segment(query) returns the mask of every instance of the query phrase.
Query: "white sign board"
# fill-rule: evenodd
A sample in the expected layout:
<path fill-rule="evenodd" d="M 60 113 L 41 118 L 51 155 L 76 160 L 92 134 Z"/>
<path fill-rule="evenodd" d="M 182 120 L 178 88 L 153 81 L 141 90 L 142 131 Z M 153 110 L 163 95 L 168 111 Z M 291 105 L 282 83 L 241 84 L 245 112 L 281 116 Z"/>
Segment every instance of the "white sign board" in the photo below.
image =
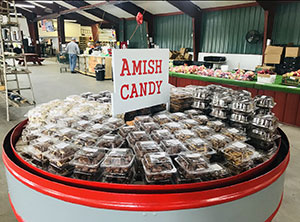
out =
<path fill-rule="evenodd" d="M 169 86 L 168 82 L 169 74 L 169 49 L 114 49 L 112 53 L 113 78 L 114 80 L 114 91 L 112 101 L 112 107 L 113 115 L 119 114 L 139 109 L 164 103 L 168 103 L 169 99 Z"/>

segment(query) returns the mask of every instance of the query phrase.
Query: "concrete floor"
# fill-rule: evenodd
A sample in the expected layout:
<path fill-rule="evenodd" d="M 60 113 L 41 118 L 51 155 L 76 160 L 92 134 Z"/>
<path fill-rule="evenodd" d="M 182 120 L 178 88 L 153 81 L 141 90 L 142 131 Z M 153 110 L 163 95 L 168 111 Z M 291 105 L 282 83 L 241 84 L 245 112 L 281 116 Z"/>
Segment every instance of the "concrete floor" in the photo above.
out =
<path fill-rule="evenodd" d="M 97 82 L 94 78 L 85 76 L 79 74 L 59 73 L 59 65 L 52 60 L 46 60 L 43 66 L 31 66 L 29 67 L 32 72 L 31 76 L 37 103 L 39 104 L 45 102 L 58 98 L 64 98 L 69 95 L 78 94 L 89 91 L 94 92 L 98 92 L 104 90 L 112 90 L 113 86 L 111 81 Z M 283 201 L 280 209 L 273 222 L 300 222 L 300 178 L 299 174 L 300 170 L 300 128 L 285 125 L 281 125 L 281 127 L 288 136 L 291 144 L 291 160 L 286 173 L 285 190 Z M 1 157 L 0 159 L 0 222 L 16 222 L 15 216 L 14 216 L 8 201 L 6 180 L 4 173 L 4 167 Z M 0 101 L 0 141 L 2 141 L 7 132 L 15 125 L 19 122 L 24 119 L 24 114 L 29 110 L 26 108 L 15 108 L 11 110 L 12 122 L 6 122 L 5 106 L 4 106 L 3 101 Z"/>

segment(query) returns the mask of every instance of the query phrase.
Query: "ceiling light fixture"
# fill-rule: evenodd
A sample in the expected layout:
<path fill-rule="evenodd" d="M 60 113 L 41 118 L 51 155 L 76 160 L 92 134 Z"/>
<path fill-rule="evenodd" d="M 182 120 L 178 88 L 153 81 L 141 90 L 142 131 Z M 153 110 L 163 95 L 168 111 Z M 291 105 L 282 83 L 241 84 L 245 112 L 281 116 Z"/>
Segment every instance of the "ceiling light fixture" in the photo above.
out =
<path fill-rule="evenodd" d="M 53 1 L 44 1 L 38 0 L 33 2 L 40 3 L 53 4 Z"/>
<path fill-rule="evenodd" d="M 35 8 L 35 6 L 34 5 L 20 4 L 15 4 L 16 7 L 20 7 L 29 8 Z"/>

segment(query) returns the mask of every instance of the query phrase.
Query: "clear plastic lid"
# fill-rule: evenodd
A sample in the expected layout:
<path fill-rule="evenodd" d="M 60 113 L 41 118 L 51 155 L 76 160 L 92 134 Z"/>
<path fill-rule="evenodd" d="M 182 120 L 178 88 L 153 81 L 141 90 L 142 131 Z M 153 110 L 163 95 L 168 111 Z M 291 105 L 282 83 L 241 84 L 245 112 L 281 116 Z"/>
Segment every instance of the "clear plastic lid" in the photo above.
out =
<path fill-rule="evenodd" d="M 92 126 L 92 122 L 85 120 L 81 120 L 77 122 L 72 125 L 72 129 L 73 128 L 80 131 L 85 131 L 86 129 L 91 127 Z"/>
<path fill-rule="evenodd" d="M 192 105 L 192 108 L 203 110 L 208 109 L 210 108 L 210 104 L 208 102 L 199 100 L 195 100 Z"/>
<path fill-rule="evenodd" d="M 182 130 L 178 130 L 174 132 L 175 137 L 181 141 L 184 142 L 188 139 L 197 137 L 197 134 L 191 130 L 187 129 L 180 129 Z"/>
<path fill-rule="evenodd" d="M 58 130 L 54 135 L 54 137 L 55 137 L 62 141 L 69 141 L 67 142 L 73 141 L 71 140 L 81 132 L 71 128 L 62 128 Z"/>
<path fill-rule="evenodd" d="M 116 118 L 112 117 L 110 118 L 105 120 L 103 123 L 106 124 L 110 125 L 112 128 L 116 129 L 122 126 L 123 124 L 124 126 L 124 120 L 120 118 Z"/>
<path fill-rule="evenodd" d="M 57 124 L 63 126 L 67 127 L 71 127 L 74 123 L 78 122 L 78 119 L 77 118 L 69 117 L 64 117 L 66 118 L 62 118 L 57 121 Z"/>
<path fill-rule="evenodd" d="M 254 106 L 255 108 L 254 102 L 251 98 L 250 99 L 236 100 L 232 102 L 231 107 L 232 110 L 246 113 L 250 113 L 254 111 Z"/>
<path fill-rule="evenodd" d="M 43 135 L 40 130 L 35 130 L 31 131 L 26 131 L 28 132 L 23 131 L 22 134 L 22 138 L 23 142 L 25 142 L 29 143 L 29 142 L 38 138 L 42 136 Z M 47 133 L 46 135 L 48 135 Z"/>
<path fill-rule="evenodd" d="M 190 129 L 194 127 L 199 125 L 199 122 L 193 119 L 185 119 L 181 121 L 180 122 L 185 125 L 186 128 Z"/>
<path fill-rule="evenodd" d="M 190 118 L 193 118 L 193 116 L 201 115 L 203 113 L 199 110 L 194 109 L 190 109 L 183 112 Z"/>
<path fill-rule="evenodd" d="M 210 114 L 211 116 L 221 119 L 225 119 L 223 120 L 227 119 L 228 111 L 227 111 L 222 108 L 218 108 L 214 107 L 213 109 L 212 107 L 212 110 Z"/>
<path fill-rule="evenodd" d="M 233 122 L 245 124 L 248 124 L 249 123 L 251 119 L 251 115 L 243 113 L 237 112 L 235 112 L 231 114 L 230 119 Z"/>
<path fill-rule="evenodd" d="M 237 141 L 239 142 L 234 142 L 227 145 L 225 148 L 221 149 L 221 151 L 224 155 L 227 160 L 232 164 L 238 167 L 240 166 L 251 165 L 252 165 L 254 160 L 260 158 L 261 158 L 261 154 L 256 151 L 255 150 L 251 145 L 241 142 Z"/>
<path fill-rule="evenodd" d="M 30 145 L 29 146 L 25 146 L 27 147 L 22 151 L 29 155 L 34 159 L 40 162 L 44 162 L 45 161 L 44 154 L 45 152 L 35 148 L 34 146 Z"/>
<path fill-rule="evenodd" d="M 257 107 L 268 108 L 275 108 L 273 107 L 277 104 L 274 101 L 273 97 L 268 96 L 264 95 L 257 95 L 254 99 L 255 103 Z"/>
<path fill-rule="evenodd" d="M 92 133 L 98 136 L 99 137 L 104 136 L 102 135 L 108 134 L 112 131 L 114 130 L 111 127 L 110 129 L 110 125 L 102 124 L 98 124 L 98 123 L 94 125 L 88 129 L 88 132 Z"/>
<path fill-rule="evenodd" d="M 41 130 L 41 131 L 43 134 L 51 136 L 52 135 L 57 132 L 60 127 L 60 126 L 54 123 L 52 123 L 45 125 Z"/>
<path fill-rule="evenodd" d="M 129 144 L 133 147 L 134 146 L 136 142 L 141 141 L 150 141 L 151 139 L 149 135 L 144 131 L 134 131 L 130 133 L 129 133 L 127 137 L 127 140 Z"/>
<path fill-rule="evenodd" d="M 102 124 L 107 118 L 108 120 L 108 116 L 100 114 L 98 114 L 93 116 L 92 116 L 91 120 L 92 122 Z"/>
<path fill-rule="evenodd" d="M 111 92 L 107 90 L 103 90 L 105 91 L 100 91 L 99 94 L 101 97 L 109 97 L 110 99 L 111 95 Z"/>
<path fill-rule="evenodd" d="M 172 133 L 173 133 L 178 130 L 186 128 L 185 127 L 182 123 L 178 122 L 168 122 L 170 123 L 163 124 L 163 128 L 167 129 Z"/>
<path fill-rule="evenodd" d="M 147 132 L 147 133 L 151 133 L 153 130 L 157 130 L 161 128 L 160 127 L 157 123 L 153 122 L 144 122 L 146 123 L 141 123 L 140 126 L 141 130 L 143 130 Z"/>
<path fill-rule="evenodd" d="M 109 97 L 101 97 L 103 98 L 98 98 L 97 101 L 101 103 L 111 103 L 111 98 Z"/>
<path fill-rule="evenodd" d="M 210 144 L 211 142 L 213 148 L 218 150 L 224 147 L 233 140 L 230 139 L 230 138 L 222 134 L 218 133 L 219 134 L 210 135 L 212 136 L 208 137 L 208 141 L 210 141 Z"/>
<path fill-rule="evenodd" d="M 172 156 L 175 155 L 179 154 L 181 152 L 187 151 L 187 149 L 186 147 L 180 140 L 176 139 L 166 139 L 161 141 L 161 145 L 164 151 L 168 154 Z"/>
<path fill-rule="evenodd" d="M 99 139 L 99 141 L 96 146 L 102 148 L 118 148 L 122 146 L 124 142 L 124 138 L 123 138 L 119 135 L 111 134 L 107 134 L 103 136 Z"/>
<path fill-rule="evenodd" d="M 103 97 L 103 95 L 97 94 L 92 94 L 90 95 L 86 98 L 90 101 L 96 101 L 101 98 Z"/>
<path fill-rule="evenodd" d="M 203 170 L 201 175 L 201 179 L 202 181 L 206 181 L 218 179 L 224 178 L 229 176 L 230 175 L 229 170 L 220 164 L 216 163 L 212 164 L 209 164 L 207 169 Z"/>
<path fill-rule="evenodd" d="M 86 92 L 79 95 L 84 98 L 89 98 L 87 97 L 91 95 L 94 93 L 90 92 Z"/>
<path fill-rule="evenodd" d="M 153 120 L 151 116 L 147 115 L 142 115 L 144 116 L 136 116 L 134 119 L 134 121 L 140 123 L 153 122 Z"/>
<path fill-rule="evenodd" d="M 130 170 L 133 165 L 135 158 L 135 157 L 131 149 L 121 148 L 123 149 L 113 149 L 107 154 L 105 158 L 101 164 L 101 168 L 105 168 L 104 174 L 121 175 L 127 174 Z"/>
<path fill-rule="evenodd" d="M 205 154 L 210 154 L 208 153 L 213 152 L 215 151 L 211 148 L 211 144 L 206 140 L 201 138 L 193 138 L 186 141 L 186 145 L 189 151 L 197 152 Z"/>
<path fill-rule="evenodd" d="M 205 138 L 210 135 L 214 133 L 214 130 L 211 128 L 207 126 L 195 126 L 197 127 L 193 127 L 192 130 L 201 138 Z"/>
<path fill-rule="evenodd" d="M 252 123 L 255 126 L 267 129 L 270 131 L 275 131 L 277 129 L 278 125 L 278 119 L 273 115 L 263 115 L 259 114 L 255 116 L 254 117 Z"/>
<path fill-rule="evenodd" d="M 211 98 L 211 91 L 209 89 L 205 88 L 198 88 L 196 89 L 195 90 L 195 91 L 193 95 L 194 98 L 205 100 L 210 100 Z"/>
<path fill-rule="evenodd" d="M 173 139 L 173 135 L 166 129 L 163 129 L 159 130 L 154 130 L 151 134 L 151 138 L 154 140 L 158 143 L 159 143 L 163 140 L 169 139 Z"/>
<path fill-rule="evenodd" d="M 98 169 L 102 160 L 103 160 L 106 154 L 107 150 L 105 149 L 94 148 L 90 148 L 84 147 L 75 153 L 74 157 L 70 162 L 69 164 L 75 166 L 75 170 L 77 170 L 85 172 L 96 172 Z"/>
<path fill-rule="evenodd" d="M 169 175 L 167 178 L 171 176 L 173 174 L 177 172 L 176 168 L 174 166 L 170 157 L 167 153 L 163 152 L 160 152 L 156 153 L 151 153 L 145 154 L 145 155 L 142 161 L 143 167 L 144 170 L 146 175 L 162 175 L 160 174 Z M 156 179 L 157 178 L 153 177 L 150 179 L 155 180 L 160 180 L 163 178 L 159 177 Z"/>
<path fill-rule="evenodd" d="M 170 115 L 164 114 L 156 114 L 158 115 L 154 115 L 153 118 L 154 121 L 161 125 L 169 122 L 172 122 L 172 119 L 168 116 Z"/>
<path fill-rule="evenodd" d="M 57 142 L 54 138 L 47 136 L 42 136 L 32 141 L 31 142 L 30 144 L 36 149 L 42 152 L 43 152 L 47 151 L 49 147 L 53 145 Z"/>
<path fill-rule="evenodd" d="M 78 145 L 79 146 L 91 147 L 96 145 L 96 144 L 98 137 L 97 135 L 92 133 L 87 132 L 83 132 L 79 134 L 73 138 L 74 144 Z"/>
<path fill-rule="evenodd" d="M 129 133 L 135 131 L 137 131 L 137 127 L 135 126 L 131 126 L 125 125 L 121 127 L 120 126 L 118 133 L 119 131 L 119 135 L 120 135 L 125 138 L 126 138 Z"/>
<path fill-rule="evenodd" d="M 245 141 L 247 140 L 247 136 L 245 132 L 239 129 L 235 128 L 225 128 L 221 130 L 221 133 L 228 137 L 233 141 Z"/>
<path fill-rule="evenodd" d="M 206 125 L 208 121 L 208 117 L 205 115 L 196 115 L 192 117 L 193 119 L 197 121 L 200 125 Z"/>
<path fill-rule="evenodd" d="M 170 113 L 170 118 L 175 121 L 180 121 L 188 118 L 189 117 L 185 114 L 181 112 L 176 112 L 171 114 Z"/>
<path fill-rule="evenodd" d="M 215 107 L 225 108 L 229 108 L 229 106 L 232 101 L 232 97 L 230 96 L 224 96 L 219 94 L 215 94 L 212 99 L 211 105 Z"/>
<path fill-rule="evenodd" d="M 215 121 L 209 121 L 207 122 L 207 126 L 213 129 L 217 132 L 221 131 L 225 126 L 225 125 L 226 124 L 221 121 L 217 120 Z"/>
<path fill-rule="evenodd" d="M 184 176 L 191 176 L 196 177 L 203 173 L 203 171 L 206 171 L 209 167 L 209 165 L 207 161 L 203 156 L 202 154 L 195 152 L 181 152 L 175 159 L 175 160 L 178 164 L 185 172 L 189 174 Z"/>
<path fill-rule="evenodd" d="M 49 154 L 54 156 L 58 158 L 63 158 L 74 155 L 74 154 L 78 149 L 78 147 L 72 144 L 64 142 L 59 142 L 61 143 L 54 144 L 53 146 L 49 147 Z"/>
<path fill-rule="evenodd" d="M 154 141 L 139 141 L 138 143 L 137 141 L 134 147 L 134 150 L 136 155 L 138 159 L 141 159 L 145 154 L 150 153 L 161 152 L 163 151 L 159 145 Z"/>
<path fill-rule="evenodd" d="M 252 128 L 250 133 L 250 137 L 261 140 L 268 142 L 272 142 L 279 138 L 280 138 L 280 136 L 276 131 L 274 132 L 266 131 L 265 129 L 259 128 Z"/>

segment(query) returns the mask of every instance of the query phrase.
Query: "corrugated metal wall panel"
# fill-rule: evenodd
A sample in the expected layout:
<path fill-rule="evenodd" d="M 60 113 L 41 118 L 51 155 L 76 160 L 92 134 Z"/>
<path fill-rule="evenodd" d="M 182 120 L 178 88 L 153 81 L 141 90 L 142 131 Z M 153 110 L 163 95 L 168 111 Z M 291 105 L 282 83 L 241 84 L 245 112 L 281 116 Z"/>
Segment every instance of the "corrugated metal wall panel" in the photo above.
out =
<path fill-rule="evenodd" d="M 178 50 L 183 47 L 186 48 L 193 48 L 193 39 L 192 35 L 193 31 L 192 23 L 192 19 L 190 16 L 183 14 L 184 15 L 161 16 L 156 16 L 154 20 L 154 39 L 155 43 L 159 45 L 161 49 L 162 48 L 168 48 L 172 50 Z"/>
<path fill-rule="evenodd" d="M 245 37 L 247 32 L 251 30 L 256 30 L 263 34 L 264 26 L 264 11 L 260 6 L 251 7 L 241 8 L 226 10 L 207 12 L 203 13 L 201 39 L 200 47 L 202 52 L 223 53 L 251 54 L 262 54 L 262 41 L 256 44 L 250 44 L 246 42 Z"/>
<path fill-rule="evenodd" d="M 147 48 L 146 24 L 145 22 L 141 25 L 140 25 L 134 35 L 130 41 L 129 46 L 129 48 Z M 125 31 L 125 41 L 129 39 L 133 33 L 136 28 L 137 24 L 136 20 L 126 20 L 124 25 Z"/>
<path fill-rule="evenodd" d="M 300 10 L 300 2 L 292 2 L 288 3 L 282 3 L 278 5 L 276 9 L 272 37 L 272 44 L 286 44 L 291 42 L 295 45 L 300 45 L 300 21 L 297 17 Z"/>

